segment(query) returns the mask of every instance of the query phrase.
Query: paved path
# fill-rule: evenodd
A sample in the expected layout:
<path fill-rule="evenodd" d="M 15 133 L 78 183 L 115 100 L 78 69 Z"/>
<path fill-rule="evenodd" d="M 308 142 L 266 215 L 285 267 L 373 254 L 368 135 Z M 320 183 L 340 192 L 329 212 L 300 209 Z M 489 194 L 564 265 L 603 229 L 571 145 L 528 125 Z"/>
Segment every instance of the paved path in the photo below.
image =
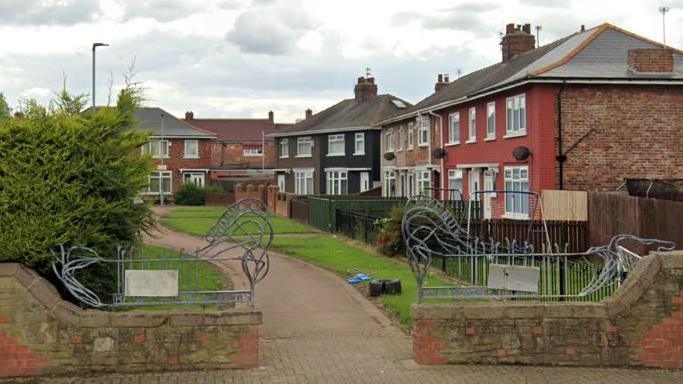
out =
<path fill-rule="evenodd" d="M 411 340 L 391 324 L 388 318 L 364 298 L 359 292 L 345 284 L 343 280 L 329 272 L 294 259 L 273 253 L 271 261 L 271 273 L 257 288 L 256 302 L 263 312 L 264 319 L 261 368 L 233 371 L 204 371 L 96 376 L 88 378 L 54 378 L 37 381 L 48 383 L 94 383 L 105 382 L 130 384 L 137 383 L 355 383 L 470 383 L 475 384 L 498 383 L 543 383 L 582 384 L 586 383 L 619 384 L 683 383 L 683 372 L 648 370 L 509 366 L 457 366 L 419 367 L 410 360 Z M 147 242 L 175 248 L 194 249 L 202 244 L 201 239 L 163 229 L 156 238 L 147 238 Z"/>

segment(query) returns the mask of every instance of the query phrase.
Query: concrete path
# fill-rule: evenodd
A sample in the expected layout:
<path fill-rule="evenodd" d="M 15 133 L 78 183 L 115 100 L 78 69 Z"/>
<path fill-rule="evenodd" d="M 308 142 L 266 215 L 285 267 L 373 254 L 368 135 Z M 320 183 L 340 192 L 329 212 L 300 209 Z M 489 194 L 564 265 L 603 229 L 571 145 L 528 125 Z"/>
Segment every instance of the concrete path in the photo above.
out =
<path fill-rule="evenodd" d="M 543 383 L 582 384 L 586 383 L 617 384 L 666 384 L 683 383 L 683 372 L 648 370 L 511 366 L 457 366 L 419 367 L 411 361 L 411 340 L 390 323 L 389 319 L 353 288 L 346 285 L 343 280 L 328 271 L 276 253 L 271 253 L 271 272 L 257 288 L 256 302 L 263 312 L 264 319 L 261 368 L 233 371 L 201 371 L 97 376 L 84 378 L 69 377 L 44 379 L 28 382 L 65 383 L 200 383 L 445 383 L 524 383 L 528 384 Z M 204 243 L 198 238 L 163 229 L 156 237 L 147 237 L 146 242 L 174 248 L 194 249 Z"/>

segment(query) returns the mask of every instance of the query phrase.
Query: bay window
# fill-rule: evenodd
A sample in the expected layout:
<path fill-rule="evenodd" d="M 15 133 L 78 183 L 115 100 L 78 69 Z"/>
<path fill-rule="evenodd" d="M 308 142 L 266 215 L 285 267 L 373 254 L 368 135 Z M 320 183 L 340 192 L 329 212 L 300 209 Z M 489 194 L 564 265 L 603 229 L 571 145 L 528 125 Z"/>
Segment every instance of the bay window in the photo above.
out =
<path fill-rule="evenodd" d="M 342 195 L 348 193 L 348 173 L 345 171 L 327 171 L 327 194 L 336 195 Z"/>
<path fill-rule="evenodd" d="M 384 186 L 384 196 L 389 197 L 396 197 L 396 172 L 392 170 L 387 170 L 389 171 L 385 171 Z"/>
<path fill-rule="evenodd" d="M 149 176 L 149 182 L 148 186 L 147 193 L 152 194 L 159 194 L 161 190 L 166 194 L 170 194 L 172 191 L 171 183 L 172 179 L 171 171 L 158 171 L 156 172 L 151 172 Z"/>
<path fill-rule="evenodd" d="M 313 193 L 313 170 L 294 170 L 295 182 L 295 194 L 300 195 L 305 195 Z"/>
<path fill-rule="evenodd" d="M 423 171 L 417 171 L 417 188 L 418 194 L 429 195 L 431 194 L 431 171 L 425 170 Z"/>

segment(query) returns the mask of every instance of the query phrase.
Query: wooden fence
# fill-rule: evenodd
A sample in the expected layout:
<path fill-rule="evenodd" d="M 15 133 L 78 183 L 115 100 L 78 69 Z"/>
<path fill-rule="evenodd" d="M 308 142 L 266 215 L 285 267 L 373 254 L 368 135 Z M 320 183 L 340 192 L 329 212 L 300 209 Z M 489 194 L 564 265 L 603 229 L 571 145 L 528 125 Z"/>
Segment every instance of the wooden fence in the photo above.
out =
<path fill-rule="evenodd" d="M 487 241 L 491 239 L 495 242 L 503 242 L 507 239 L 514 240 L 519 244 L 527 242 L 533 245 L 535 249 L 540 251 L 542 246 L 549 240 L 552 245 L 556 245 L 569 252 L 584 252 L 589 248 L 588 239 L 588 226 L 586 221 L 546 221 L 547 237 L 542 221 L 515 220 L 503 219 L 492 219 L 490 220 L 474 221 L 470 222 L 470 233 L 477 238 Z M 468 226 L 466 222 L 460 222 L 464 229 Z"/>

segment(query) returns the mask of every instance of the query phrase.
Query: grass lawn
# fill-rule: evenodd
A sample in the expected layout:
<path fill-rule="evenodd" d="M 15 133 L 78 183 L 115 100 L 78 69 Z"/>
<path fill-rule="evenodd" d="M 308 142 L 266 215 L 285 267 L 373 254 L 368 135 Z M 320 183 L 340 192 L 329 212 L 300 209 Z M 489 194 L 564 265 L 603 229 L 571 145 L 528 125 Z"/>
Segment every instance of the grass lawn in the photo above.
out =
<path fill-rule="evenodd" d="M 175 230 L 199 236 L 203 236 L 215 223 L 226 209 L 222 207 L 196 206 L 198 207 L 180 206 L 175 208 L 162 218 L 163 225 Z M 313 233 L 311 228 L 291 220 L 274 215 L 270 215 L 271 224 L 275 234 L 292 234 Z"/>
<path fill-rule="evenodd" d="M 387 308 L 397 315 L 406 327 L 413 325 L 410 311 L 411 306 L 417 299 L 417 288 L 415 279 L 410 268 L 406 265 L 388 258 L 380 256 L 348 244 L 344 241 L 327 236 L 322 235 L 308 238 L 298 238 L 276 237 L 271 248 L 277 251 L 312 263 L 346 276 L 348 270 L 355 268 L 365 273 L 373 273 L 373 277 L 379 279 L 391 279 L 396 278 L 401 280 L 402 294 L 398 295 L 381 295 L 378 300 Z M 451 284 L 429 276 L 426 280 L 426 285 L 437 286 Z"/>

